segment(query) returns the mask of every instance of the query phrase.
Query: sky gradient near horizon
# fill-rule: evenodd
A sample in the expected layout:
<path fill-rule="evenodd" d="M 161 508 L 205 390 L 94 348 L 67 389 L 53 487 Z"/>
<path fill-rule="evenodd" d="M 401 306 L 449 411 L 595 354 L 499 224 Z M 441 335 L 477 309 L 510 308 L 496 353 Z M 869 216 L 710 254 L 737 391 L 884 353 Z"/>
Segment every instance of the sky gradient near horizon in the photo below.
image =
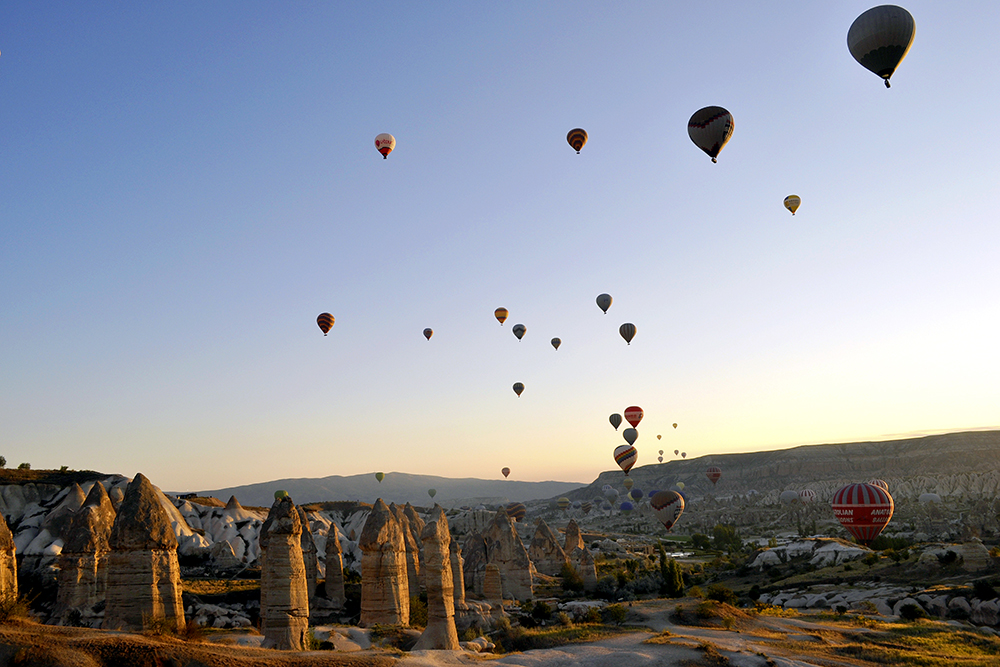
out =
<path fill-rule="evenodd" d="M 915 42 L 888 89 L 849 55 L 845 35 L 854 18 L 875 3 L 723 2 L 718 8 L 657 2 L 605 3 L 12 3 L 0 10 L 0 449 L 8 463 L 145 474 L 163 489 L 217 488 L 287 477 L 317 477 L 377 471 L 492 478 L 509 465 L 512 479 L 588 481 L 614 466 L 612 450 L 623 441 L 607 418 L 633 404 L 643 407 L 638 466 L 654 463 L 659 449 L 702 455 L 1000 426 L 999 124 L 988 120 L 1000 92 L 995 34 L 1000 8 L 994 2 L 905 3 L 917 23 Z M 736 131 L 715 165 L 690 142 L 685 126 L 692 112 L 712 104 L 732 111 Z M 397 149 L 384 161 L 372 143 L 381 131 L 396 136 Z M 579 156 L 564 139 L 577 126 L 591 137 Z M 314 321 L 325 310 L 337 318 L 327 338 Z M 794 218 L 781 205 L 793 192 L 803 199 Z M 630 346 L 617 333 L 623 321 L 638 328 Z M 615 299 L 605 316 L 594 301 L 603 291 Z M 511 311 L 503 328 L 492 315 L 498 305 Z M 528 327 L 521 342 L 510 333 L 515 322 Z"/>

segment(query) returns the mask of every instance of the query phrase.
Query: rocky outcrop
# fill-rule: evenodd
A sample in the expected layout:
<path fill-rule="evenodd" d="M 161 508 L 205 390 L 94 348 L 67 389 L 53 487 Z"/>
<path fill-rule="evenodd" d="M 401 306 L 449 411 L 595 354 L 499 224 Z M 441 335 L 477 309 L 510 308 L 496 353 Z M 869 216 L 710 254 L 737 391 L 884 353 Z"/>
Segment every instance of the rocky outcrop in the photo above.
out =
<path fill-rule="evenodd" d="M 536 530 L 528 549 L 528 556 L 538 572 L 551 576 L 558 576 L 563 568 L 569 561 L 556 536 L 548 526 L 543 519 L 539 519 L 536 525 Z"/>
<path fill-rule="evenodd" d="M 596 564 L 590 551 L 585 547 L 580 547 L 567 554 L 576 571 L 582 578 L 585 592 L 590 593 L 596 591 L 598 579 L 596 568 Z"/>
<path fill-rule="evenodd" d="M 107 574 L 110 550 L 110 538 L 115 519 L 115 512 L 104 486 L 98 482 L 93 485 L 81 508 L 74 514 L 65 531 L 67 536 L 59 560 L 59 567 L 57 596 L 52 618 L 57 624 L 99 626 L 99 606 L 103 606 L 106 594 Z"/>
<path fill-rule="evenodd" d="M 501 509 L 495 514 L 493 522 L 481 536 L 468 538 L 463 548 L 466 555 L 465 570 L 466 589 L 485 596 L 484 587 L 487 565 L 494 564 L 499 569 L 504 597 L 519 600 L 533 599 L 532 563 L 505 510 Z"/>
<path fill-rule="evenodd" d="M 287 495 L 275 500 L 261 529 L 260 540 L 262 554 L 261 585 L 261 633 L 264 637 L 261 647 L 300 651 L 305 648 L 309 614 L 307 581 L 301 546 L 302 525 L 298 509 Z"/>
<path fill-rule="evenodd" d="M 419 596 L 422 585 L 420 574 L 420 538 L 418 533 L 415 538 L 408 518 L 403 509 L 393 503 L 388 507 L 402 529 L 406 560 L 408 592 L 410 597 Z"/>
<path fill-rule="evenodd" d="M 362 530 L 359 543 L 362 554 L 362 587 L 360 624 L 367 627 L 377 624 L 396 625 L 409 625 L 409 590 L 407 578 L 407 558 L 402 526 L 382 500 L 378 499 L 369 514 Z"/>
<path fill-rule="evenodd" d="M 185 627 L 184 609 L 182 605 L 180 572 L 177 556 L 177 540 L 167 514 L 159 498 L 160 493 L 141 473 L 136 475 L 126 489 L 109 537 L 110 555 L 108 562 L 104 628 L 116 630 L 140 630 L 162 626 L 178 633 Z"/>
<path fill-rule="evenodd" d="M 433 520 L 425 525 L 421 533 L 421 539 L 424 557 L 422 563 L 424 579 L 427 592 L 427 626 L 415 645 L 416 650 L 432 649 L 449 650 L 460 649 L 455 623 L 454 596 L 454 581 L 451 568 L 450 534 L 447 519 L 441 506 L 435 506 L 435 510 L 432 514 Z"/>
<path fill-rule="evenodd" d="M 17 584 L 17 575 L 15 551 L 15 546 L 13 536 L 2 514 L 0 514 L 0 599 L 11 597 L 16 598 L 18 593 Z"/>
<path fill-rule="evenodd" d="M 501 571 L 498 565 L 494 563 L 489 563 L 485 569 L 483 591 L 483 596 L 489 604 L 503 608 L 503 588 Z"/>
<path fill-rule="evenodd" d="M 585 546 L 580 529 L 575 519 L 571 519 L 568 523 L 565 531 L 564 552 L 568 555 L 577 549 L 583 549 Z"/>
<path fill-rule="evenodd" d="M 462 548 L 458 541 L 453 539 L 450 543 L 450 559 L 453 578 L 453 593 L 456 606 L 465 602 L 464 561 L 462 554 Z"/>
<path fill-rule="evenodd" d="M 305 570 L 306 582 L 310 607 L 314 604 L 314 601 L 318 578 L 318 559 L 316 546 L 310 526 L 308 517 L 302 507 L 297 508 L 302 529 L 301 536 L 301 545 L 303 561 Z"/>
<path fill-rule="evenodd" d="M 325 598 L 336 608 L 343 608 L 346 600 L 344 584 L 343 561 L 343 553 L 339 537 L 339 531 L 336 524 L 331 524 L 327 537 L 325 549 L 325 560 L 326 574 L 324 586 Z"/>
<path fill-rule="evenodd" d="M 422 533 L 425 526 L 425 522 L 417 513 L 411 504 L 407 502 L 403 509 L 408 522 L 410 531 L 421 550 L 421 557 L 423 556 Z"/>

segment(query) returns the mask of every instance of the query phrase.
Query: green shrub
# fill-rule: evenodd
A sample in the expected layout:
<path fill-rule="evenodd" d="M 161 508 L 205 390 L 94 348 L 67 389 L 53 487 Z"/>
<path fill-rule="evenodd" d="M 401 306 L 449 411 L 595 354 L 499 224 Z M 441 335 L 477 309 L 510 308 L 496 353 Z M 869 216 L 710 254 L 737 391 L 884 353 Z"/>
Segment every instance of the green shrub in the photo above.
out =
<path fill-rule="evenodd" d="M 30 470 L 31 468 L 31 464 L 27 462 L 23 462 L 18 465 L 18 469 L 25 470 Z"/>
<path fill-rule="evenodd" d="M 761 594 L 761 590 L 759 584 L 753 584 L 748 593 L 749 598 L 754 601 L 758 600 Z"/>
<path fill-rule="evenodd" d="M 413 596 L 410 598 L 409 623 L 410 627 L 419 628 L 425 628 L 428 621 L 428 613 L 426 601 L 420 596 Z"/>
<path fill-rule="evenodd" d="M 692 546 L 697 549 L 703 550 L 711 548 L 711 539 L 706 535 L 698 533 L 694 533 L 691 537 Z"/>
<path fill-rule="evenodd" d="M 556 614 L 556 619 L 559 624 L 565 627 L 568 627 L 574 625 L 571 616 L 565 612 L 561 611 Z"/>
<path fill-rule="evenodd" d="M 877 553 L 873 552 L 865 557 L 862 562 L 870 568 L 877 564 L 879 560 L 879 557 Z"/>
<path fill-rule="evenodd" d="M 596 607 L 589 607 L 584 618 L 584 623 L 601 623 L 602 621 L 601 615 L 599 611 Z"/>
<path fill-rule="evenodd" d="M 606 607 L 602 610 L 602 617 L 605 622 L 621 625 L 625 620 L 627 616 L 627 610 L 622 604 L 614 604 Z"/>
<path fill-rule="evenodd" d="M 581 576 L 569 562 L 563 564 L 560 573 L 562 580 L 562 588 L 565 590 L 578 592 L 584 590 L 584 582 Z"/>
<path fill-rule="evenodd" d="M 907 621 L 915 621 L 926 617 L 927 615 L 925 611 L 918 605 L 910 603 L 902 606 L 899 612 L 900 617 Z"/>
<path fill-rule="evenodd" d="M 552 616 L 552 611 L 548 604 L 543 601 L 535 603 L 530 613 L 531 617 L 537 621 L 542 621 L 549 620 Z"/>
<path fill-rule="evenodd" d="M 713 584 L 708 587 L 708 591 L 706 595 L 707 599 L 734 605 L 738 602 L 738 597 L 736 593 L 729 588 L 721 584 Z"/>

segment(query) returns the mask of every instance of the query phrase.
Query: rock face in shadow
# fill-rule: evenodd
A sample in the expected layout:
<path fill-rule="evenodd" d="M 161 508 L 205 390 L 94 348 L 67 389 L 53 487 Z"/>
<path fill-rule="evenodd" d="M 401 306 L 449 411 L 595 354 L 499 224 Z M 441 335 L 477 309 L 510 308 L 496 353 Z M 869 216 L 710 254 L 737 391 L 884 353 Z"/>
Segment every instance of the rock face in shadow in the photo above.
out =
<path fill-rule="evenodd" d="M 583 549 L 585 546 L 580 529 L 575 519 L 571 519 L 568 523 L 565 531 L 564 552 L 568 556 L 577 548 Z"/>
<path fill-rule="evenodd" d="M 160 493 L 141 473 L 136 475 L 126 489 L 111 531 L 109 540 L 110 552 L 107 574 L 105 617 L 102 628 L 116 630 L 142 630 L 163 627 L 175 632 L 181 632 L 186 626 L 181 596 L 181 584 L 177 553 L 177 541 L 167 513 L 159 498 Z"/>
<path fill-rule="evenodd" d="M 407 578 L 407 584 L 410 597 L 419 596 L 422 587 L 420 557 L 420 541 L 419 532 L 415 537 L 408 518 L 403 509 L 393 503 L 388 507 L 402 529 L 402 535 L 405 549 Z"/>
<path fill-rule="evenodd" d="M 450 533 L 446 516 L 442 508 L 436 505 L 432 520 L 423 527 L 421 537 L 424 558 L 422 562 L 424 581 L 427 592 L 427 626 L 414 647 L 415 650 L 433 649 L 448 650 L 456 650 L 460 649 L 455 623 L 454 594 L 454 581 L 451 569 Z"/>
<path fill-rule="evenodd" d="M 275 500 L 261 529 L 259 540 L 262 552 L 261 587 L 261 633 L 264 637 L 261 647 L 300 651 L 306 646 L 306 635 L 308 627 L 309 607 L 306 572 L 301 548 L 302 526 L 298 509 L 289 496 Z"/>
<path fill-rule="evenodd" d="M 598 581 L 596 569 L 596 564 L 590 551 L 585 547 L 580 547 L 572 551 L 568 555 L 574 567 L 583 580 L 585 592 L 592 593 L 596 590 Z"/>
<path fill-rule="evenodd" d="M 462 549 L 457 540 L 452 540 L 450 544 L 450 557 L 453 580 L 453 593 L 455 605 L 465 604 L 464 560 L 462 554 Z"/>
<path fill-rule="evenodd" d="M 94 607 L 105 600 L 110 549 L 110 538 L 116 515 L 109 497 L 103 485 L 98 481 L 92 487 L 83 505 L 73 516 L 66 529 L 66 540 L 60 556 L 56 604 L 52 615 L 60 625 L 73 624 L 93 625 L 98 617 Z"/>
<path fill-rule="evenodd" d="M 501 576 L 503 596 L 509 599 L 528 600 L 533 598 L 533 582 L 532 578 L 533 566 L 526 550 L 511 522 L 505 510 L 501 509 L 495 514 L 493 522 L 481 536 L 471 536 L 466 540 L 463 550 L 465 557 L 465 579 L 467 591 L 471 589 L 478 594 L 485 595 L 484 586 L 487 566 L 493 564 L 497 566 Z"/>
<path fill-rule="evenodd" d="M 0 598 L 11 596 L 17 597 L 17 577 L 15 547 L 13 536 L 2 514 L 0 514 Z"/>
<path fill-rule="evenodd" d="M 569 561 L 555 534 L 541 518 L 536 525 L 536 531 L 528 549 L 528 555 L 538 572 L 552 576 L 558 576 L 565 564 Z"/>
<path fill-rule="evenodd" d="M 483 592 L 483 597 L 492 605 L 502 608 L 503 604 L 503 595 L 502 576 L 499 566 L 493 563 L 491 563 L 486 566 L 485 570 Z"/>
<path fill-rule="evenodd" d="M 331 523 L 327 537 L 325 552 L 326 576 L 324 586 L 326 599 L 336 608 L 343 608 L 346 602 L 343 567 L 343 553 L 339 537 L 339 530 L 336 524 Z"/>
<path fill-rule="evenodd" d="M 310 526 L 308 517 L 302 507 L 297 508 L 302 529 L 301 538 L 301 546 L 307 586 L 308 596 L 310 607 L 313 607 L 318 577 L 318 562 L 317 549 Z"/>
<path fill-rule="evenodd" d="M 409 587 L 407 577 L 407 562 L 403 528 L 383 501 L 378 499 L 368 516 L 359 540 L 359 546 L 362 552 L 362 588 L 360 625 L 367 627 L 377 624 L 396 625 L 409 625 Z"/>

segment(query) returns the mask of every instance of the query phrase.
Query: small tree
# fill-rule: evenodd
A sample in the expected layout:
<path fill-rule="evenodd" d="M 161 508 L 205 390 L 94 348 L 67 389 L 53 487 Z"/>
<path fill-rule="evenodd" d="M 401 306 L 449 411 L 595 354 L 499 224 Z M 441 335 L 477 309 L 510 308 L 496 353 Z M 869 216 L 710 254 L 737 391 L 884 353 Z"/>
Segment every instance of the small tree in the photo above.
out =
<path fill-rule="evenodd" d="M 23 462 L 18 465 L 18 469 L 23 470 L 30 470 L 31 468 L 31 464 L 27 462 Z"/>
<path fill-rule="evenodd" d="M 584 590 L 584 582 L 581 576 L 569 562 L 563 564 L 560 573 L 562 580 L 562 586 L 564 590 L 580 592 Z"/>
<path fill-rule="evenodd" d="M 676 598 L 683 597 L 684 593 L 684 585 L 682 568 L 674 559 L 666 557 L 666 554 L 661 542 L 659 546 L 660 554 L 660 572 L 662 580 L 660 590 L 661 594 L 671 598 Z"/>
<path fill-rule="evenodd" d="M 0 456 L 0 468 L 4 468 L 6 465 L 6 458 L 2 456 Z"/>

